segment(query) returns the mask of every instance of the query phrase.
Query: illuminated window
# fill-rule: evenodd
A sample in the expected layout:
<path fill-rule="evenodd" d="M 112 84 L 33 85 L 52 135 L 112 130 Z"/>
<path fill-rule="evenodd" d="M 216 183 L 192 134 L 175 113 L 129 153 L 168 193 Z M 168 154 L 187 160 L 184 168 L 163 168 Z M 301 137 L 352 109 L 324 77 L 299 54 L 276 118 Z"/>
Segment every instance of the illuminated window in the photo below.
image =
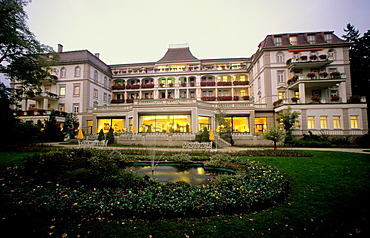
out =
<path fill-rule="evenodd" d="M 66 94 L 66 86 L 64 85 L 62 86 L 60 86 L 59 89 L 59 96 L 65 96 Z"/>
<path fill-rule="evenodd" d="M 359 127 L 359 121 L 358 116 L 350 116 L 350 125 L 351 129 L 358 129 Z"/>
<path fill-rule="evenodd" d="M 203 131 L 205 127 L 206 129 L 207 127 L 208 132 L 211 128 L 210 127 L 210 117 L 199 116 L 198 119 L 198 131 Z"/>
<path fill-rule="evenodd" d="M 246 76 L 242 75 L 240 77 L 240 81 L 246 81 Z"/>
<path fill-rule="evenodd" d="M 285 92 L 279 92 L 278 95 L 278 99 L 284 99 L 285 97 Z"/>
<path fill-rule="evenodd" d="M 191 120 L 190 115 L 149 115 L 147 116 L 139 116 L 139 132 L 153 132 L 174 133 L 180 133 L 191 132 Z"/>
<path fill-rule="evenodd" d="M 328 129 L 328 125 L 327 116 L 320 116 L 320 128 L 323 129 Z"/>
<path fill-rule="evenodd" d="M 313 116 L 308 116 L 307 119 L 307 125 L 308 129 L 315 129 L 315 117 Z"/>
<path fill-rule="evenodd" d="M 120 118 L 116 119 L 109 118 L 105 119 L 98 119 L 98 122 L 97 133 L 100 132 L 101 128 L 104 131 L 102 132 L 107 133 L 109 130 L 111 126 L 114 131 L 114 133 L 119 133 L 126 132 L 129 130 L 124 128 L 124 119 Z"/>
<path fill-rule="evenodd" d="M 98 90 L 96 89 L 94 89 L 93 94 L 94 99 L 98 99 Z"/>
<path fill-rule="evenodd" d="M 341 125 L 340 116 L 333 116 L 333 128 L 336 129 L 340 129 L 341 127 Z"/>
<path fill-rule="evenodd" d="M 260 117 L 258 118 L 256 117 L 254 122 L 255 126 L 255 132 L 258 133 L 265 133 L 267 130 L 267 118 L 265 117 Z"/>
<path fill-rule="evenodd" d="M 291 44 L 293 45 L 297 45 L 297 37 L 295 36 L 291 36 L 289 39 Z"/>

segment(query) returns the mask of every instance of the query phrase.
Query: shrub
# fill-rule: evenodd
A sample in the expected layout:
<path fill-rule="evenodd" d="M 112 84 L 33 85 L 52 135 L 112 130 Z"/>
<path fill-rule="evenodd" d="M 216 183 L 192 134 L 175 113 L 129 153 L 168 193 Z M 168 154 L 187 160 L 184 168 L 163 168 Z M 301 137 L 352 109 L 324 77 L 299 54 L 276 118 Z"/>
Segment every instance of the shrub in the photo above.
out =
<path fill-rule="evenodd" d="M 176 154 L 172 156 L 171 159 L 173 162 L 178 163 L 188 163 L 192 162 L 191 157 L 190 155 L 186 154 Z"/>
<path fill-rule="evenodd" d="M 207 164 L 208 166 L 219 167 L 224 167 L 228 165 L 228 164 L 232 162 L 232 157 L 230 155 L 226 154 L 216 154 L 212 156 L 210 160 Z"/>
<path fill-rule="evenodd" d="M 113 133 L 114 131 L 112 127 L 111 126 L 107 134 L 106 139 L 107 141 L 108 139 L 108 144 L 114 144 L 114 135 Z"/>
<path fill-rule="evenodd" d="M 98 139 L 100 141 L 105 140 L 105 137 L 103 129 L 102 128 L 99 132 Z"/>

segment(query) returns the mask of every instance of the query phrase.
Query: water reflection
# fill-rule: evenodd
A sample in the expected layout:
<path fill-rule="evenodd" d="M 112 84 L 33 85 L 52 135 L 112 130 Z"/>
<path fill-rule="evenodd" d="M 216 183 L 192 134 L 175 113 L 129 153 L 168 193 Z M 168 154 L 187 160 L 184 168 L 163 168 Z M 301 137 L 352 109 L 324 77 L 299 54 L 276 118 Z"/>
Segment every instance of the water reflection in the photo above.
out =
<path fill-rule="evenodd" d="M 162 183 L 171 182 L 183 181 L 193 185 L 207 184 L 213 179 L 220 175 L 225 174 L 230 174 L 222 171 L 210 170 L 206 170 L 202 167 L 180 167 L 164 165 L 155 166 L 153 174 L 151 166 L 132 166 L 128 168 L 134 171 L 141 176 L 147 175 L 158 181 Z"/>

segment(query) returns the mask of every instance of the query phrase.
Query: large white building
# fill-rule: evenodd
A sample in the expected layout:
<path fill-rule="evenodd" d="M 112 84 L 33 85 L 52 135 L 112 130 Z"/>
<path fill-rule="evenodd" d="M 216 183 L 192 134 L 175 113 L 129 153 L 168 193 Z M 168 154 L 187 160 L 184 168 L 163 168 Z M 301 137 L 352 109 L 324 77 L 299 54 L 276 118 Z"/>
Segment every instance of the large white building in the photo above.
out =
<path fill-rule="evenodd" d="M 55 66 L 56 72 L 55 79 L 51 82 L 47 81 L 43 82 L 37 97 L 25 97 L 20 106 L 20 118 L 35 122 L 48 116 L 43 113 L 34 112 L 40 109 L 61 111 L 59 121 L 63 121 L 63 112 L 75 113 L 86 133 L 98 133 L 102 128 L 106 133 L 111 125 L 117 134 L 117 142 L 125 144 L 150 144 L 154 141 L 169 145 L 179 145 L 185 140 L 194 139 L 194 133 L 201 131 L 204 127 L 216 129 L 215 114 L 221 110 L 225 113 L 232 126 L 235 143 L 241 145 L 260 144 L 258 135 L 275 126 L 277 113 L 290 107 L 295 111 L 301 112 L 298 125 L 294 128 L 294 135 L 298 136 L 309 132 L 336 135 L 362 135 L 368 132 L 366 98 L 352 95 L 349 56 L 348 49 L 349 43 L 339 38 L 332 32 L 309 32 L 268 35 L 259 45 L 257 51 L 252 57 L 213 59 L 199 59 L 192 54 L 188 45 L 171 45 L 163 57 L 156 62 L 108 65 L 101 61 L 98 54 L 92 54 L 87 50 L 64 52 L 59 45 L 60 60 Z"/>

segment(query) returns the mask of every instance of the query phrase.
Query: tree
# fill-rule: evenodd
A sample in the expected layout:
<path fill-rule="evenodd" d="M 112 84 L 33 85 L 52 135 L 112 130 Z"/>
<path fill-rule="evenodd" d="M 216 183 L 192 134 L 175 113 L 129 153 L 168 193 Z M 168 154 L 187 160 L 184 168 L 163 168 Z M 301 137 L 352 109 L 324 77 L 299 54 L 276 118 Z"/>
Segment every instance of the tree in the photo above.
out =
<path fill-rule="evenodd" d="M 296 122 L 298 122 L 298 117 L 300 114 L 299 112 L 293 111 L 292 113 L 292 108 L 290 107 L 288 107 L 288 109 L 284 111 L 280 112 L 278 118 L 275 120 L 279 123 L 282 123 L 286 134 L 284 143 L 287 144 L 291 143 L 293 139 L 292 134 L 293 127 L 295 126 Z"/>
<path fill-rule="evenodd" d="M 107 141 L 108 139 L 108 144 L 114 144 L 114 130 L 111 126 L 107 134 L 106 139 Z"/>
<path fill-rule="evenodd" d="M 219 129 L 220 137 L 231 144 L 232 145 L 234 144 L 234 140 L 232 138 L 232 126 L 230 121 L 226 119 L 226 113 L 219 108 L 218 107 L 217 112 L 215 115 L 215 119 L 217 123 Z"/>
<path fill-rule="evenodd" d="M 277 127 L 270 129 L 267 133 L 263 134 L 263 137 L 268 140 L 270 140 L 274 142 L 274 150 L 276 150 L 277 146 L 277 142 L 278 142 L 282 141 L 285 137 L 285 133 L 284 132 L 281 128 L 275 128 Z"/>
<path fill-rule="evenodd" d="M 63 128 L 63 132 L 67 134 L 65 135 L 68 135 L 70 139 L 75 139 L 75 132 L 78 127 L 79 123 L 78 122 L 78 118 L 71 113 L 69 113 L 65 118 L 65 120 Z"/>
<path fill-rule="evenodd" d="M 43 130 L 42 137 L 45 141 L 52 142 L 56 142 L 63 141 L 64 137 L 63 133 L 61 129 L 56 120 L 56 116 L 54 110 L 52 110 L 49 116 L 48 120 L 45 120 L 45 129 Z"/>
<path fill-rule="evenodd" d="M 100 141 L 105 140 L 105 137 L 103 129 L 102 128 L 99 132 L 98 136 L 98 140 Z"/>
<path fill-rule="evenodd" d="M 366 96 L 367 100 L 368 112 L 368 118 L 370 118 L 370 109 L 369 111 L 370 103 L 370 90 L 367 89 L 370 87 L 370 29 L 361 37 L 358 30 L 351 24 L 347 24 L 347 28 L 343 30 L 347 33 L 342 36 L 352 44 L 349 49 L 350 61 L 351 69 L 351 78 L 352 94 L 355 95 Z M 370 129 L 370 120 L 368 120 L 369 126 Z"/>
<path fill-rule="evenodd" d="M 50 47 L 40 44 L 36 39 L 33 33 L 29 29 L 26 23 L 27 15 L 23 8 L 31 1 L 29 0 L 0 0 L 0 7 L 0 73 L 4 73 L 8 78 L 17 80 L 21 82 L 23 86 L 37 86 L 39 83 L 39 79 L 52 78 L 51 71 L 51 67 L 52 62 L 50 59 L 57 56 Z M 46 54 L 52 54 L 51 57 L 46 57 Z"/>

